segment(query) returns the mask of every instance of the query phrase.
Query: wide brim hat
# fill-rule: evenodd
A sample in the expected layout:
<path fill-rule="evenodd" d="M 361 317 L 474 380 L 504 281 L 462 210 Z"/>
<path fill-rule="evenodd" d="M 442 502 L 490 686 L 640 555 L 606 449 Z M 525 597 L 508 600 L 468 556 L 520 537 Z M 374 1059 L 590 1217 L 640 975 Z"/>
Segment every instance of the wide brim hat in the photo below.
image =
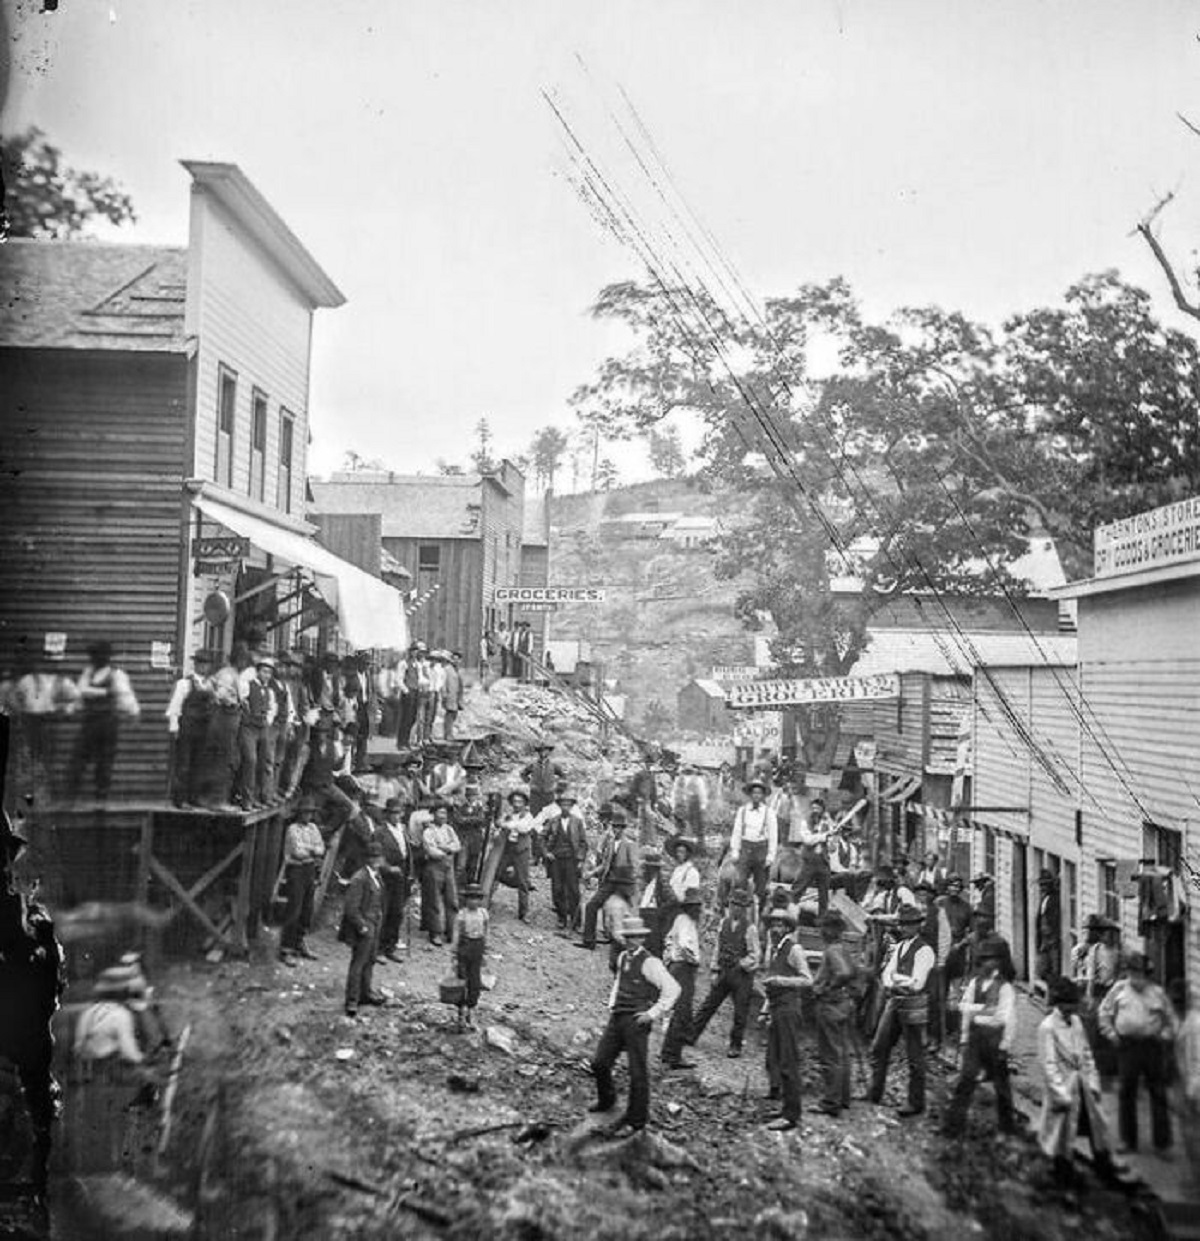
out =
<path fill-rule="evenodd" d="M 482 899 L 483 895 L 483 887 L 478 883 L 469 883 L 464 887 L 463 892 L 464 899 L 473 897 Z"/>
<path fill-rule="evenodd" d="M 698 843 L 695 838 L 682 834 L 680 834 L 669 840 L 666 847 L 668 852 L 672 854 L 680 847 L 684 847 L 688 850 L 689 856 L 694 856 L 698 847 Z"/>
<path fill-rule="evenodd" d="M 271 654 L 258 655 L 255 659 L 255 667 L 258 668 L 266 667 L 272 670 L 276 670 L 276 660 Z"/>
<path fill-rule="evenodd" d="M 298 812 L 310 811 L 316 811 L 319 807 L 319 803 L 316 797 L 310 794 L 305 794 L 298 800 L 296 808 Z"/>
<path fill-rule="evenodd" d="M 944 887 L 948 889 L 953 886 L 957 886 L 960 889 L 965 886 L 962 876 L 955 873 L 948 874 L 944 881 Z"/>
<path fill-rule="evenodd" d="M 522 789 L 517 789 L 511 791 L 507 796 L 507 800 L 511 806 L 514 802 L 514 800 L 519 798 L 523 800 L 526 805 L 530 800 L 528 792 Z"/>
<path fill-rule="evenodd" d="M 560 804 L 565 803 L 577 804 L 579 799 L 577 795 L 568 790 L 564 790 L 556 795 L 556 799 Z"/>
<path fill-rule="evenodd" d="M 768 922 L 778 921 L 785 922 L 789 925 L 794 926 L 797 924 L 797 919 L 795 914 L 786 906 L 777 906 L 769 909 L 765 915 Z"/>
<path fill-rule="evenodd" d="M 975 957 L 977 961 L 990 960 L 1004 960 L 1008 954 L 1008 945 L 1000 936 L 985 936 L 979 943 L 975 950 Z"/>
<path fill-rule="evenodd" d="M 686 888 L 679 905 L 684 908 L 695 907 L 701 907 L 703 903 L 702 894 L 700 888 Z"/>
<path fill-rule="evenodd" d="M 752 898 L 750 892 L 743 889 L 734 889 L 730 895 L 730 902 L 735 905 L 743 906 L 747 906 L 751 904 Z"/>
<path fill-rule="evenodd" d="M 1037 881 L 1039 885 L 1044 885 L 1048 886 L 1058 884 L 1058 877 L 1051 871 L 1047 869 L 1042 869 L 1039 873 Z"/>
<path fill-rule="evenodd" d="M 769 791 L 767 783 L 763 780 L 755 778 L 748 781 L 743 785 L 743 792 L 748 795 L 755 787 L 765 793 Z"/>
<path fill-rule="evenodd" d="M 904 925 L 919 924 L 925 922 L 927 914 L 924 911 L 913 905 L 905 905 L 899 911 L 897 917 L 899 924 Z"/>
<path fill-rule="evenodd" d="M 990 876 L 982 872 L 975 875 L 971 882 L 971 886 L 983 886 L 992 881 Z"/>
<path fill-rule="evenodd" d="M 644 938 L 650 935 L 650 929 L 640 916 L 634 914 L 625 916 L 621 925 L 621 937 L 625 939 L 640 937 Z"/>

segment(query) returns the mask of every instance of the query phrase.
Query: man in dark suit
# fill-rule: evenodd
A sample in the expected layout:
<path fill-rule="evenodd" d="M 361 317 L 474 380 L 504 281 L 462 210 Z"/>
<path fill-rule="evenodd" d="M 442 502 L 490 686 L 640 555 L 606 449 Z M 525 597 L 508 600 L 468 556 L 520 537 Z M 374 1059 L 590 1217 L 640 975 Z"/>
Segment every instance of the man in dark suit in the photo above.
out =
<path fill-rule="evenodd" d="M 384 1004 L 384 996 L 372 988 L 373 965 L 377 954 L 385 901 L 384 889 L 380 871 L 384 858 L 383 846 L 374 838 L 366 847 L 364 865 L 353 876 L 346 891 L 340 938 L 352 947 L 345 992 L 345 1012 L 348 1017 L 357 1017 L 359 1004 L 376 1006 Z"/>
<path fill-rule="evenodd" d="M 404 820 L 405 802 L 399 798 L 390 798 L 385 807 L 384 822 L 375 827 L 374 837 L 383 849 L 383 865 L 380 869 L 385 895 L 385 908 L 379 939 L 379 949 L 383 956 L 392 961 L 403 961 L 399 948 L 400 931 L 410 888 L 409 853 Z"/>

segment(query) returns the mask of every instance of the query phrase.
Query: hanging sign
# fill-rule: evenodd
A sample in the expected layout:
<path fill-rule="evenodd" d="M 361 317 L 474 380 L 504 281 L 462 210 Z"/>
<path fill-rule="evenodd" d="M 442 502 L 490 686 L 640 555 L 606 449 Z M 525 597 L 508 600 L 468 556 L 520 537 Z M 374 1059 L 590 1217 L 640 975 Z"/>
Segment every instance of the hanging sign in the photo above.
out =
<path fill-rule="evenodd" d="M 155 669 L 169 669 L 173 667 L 172 652 L 172 643 L 168 641 L 151 641 L 150 666 Z"/>
<path fill-rule="evenodd" d="M 510 603 L 520 605 L 539 603 L 600 603 L 605 601 L 605 590 L 597 588 L 577 587 L 496 587 L 494 594 L 494 600 L 496 604 Z"/>
<path fill-rule="evenodd" d="M 65 656 L 67 637 L 66 632 L 47 632 L 44 636 L 44 652 L 51 660 L 62 660 Z"/>
<path fill-rule="evenodd" d="M 761 669 L 754 665 L 728 665 L 724 666 L 713 666 L 709 678 L 722 684 L 751 681 L 755 679 L 760 673 Z"/>
<path fill-rule="evenodd" d="M 862 677 L 843 677 L 761 681 L 729 685 L 726 690 L 727 706 L 734 709 L 794 705 L 822 702 L 834 702 L 892 698 L 900 696 L 900 679 L 898 674 L 880 674 Z"/>
<path fill-rule="evenodd" d="M 251 555 L 251 542 L 249 538 L 233 536 L 198 537 L 193 544 L 193 557 L 197 572 L 216 572 L 240 563 Z"/>

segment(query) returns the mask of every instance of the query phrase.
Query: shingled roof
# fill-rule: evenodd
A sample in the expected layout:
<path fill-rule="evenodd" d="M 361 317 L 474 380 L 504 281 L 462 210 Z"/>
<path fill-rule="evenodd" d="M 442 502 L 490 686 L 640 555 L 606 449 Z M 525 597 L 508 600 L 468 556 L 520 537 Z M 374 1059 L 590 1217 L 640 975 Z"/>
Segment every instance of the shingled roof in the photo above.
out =
<path fill-rule="evenodd" d="M 16 239 L 0 247 L 0 346 L 153 352 L 185 352 L 184 319 L 188 259 L 184 248 L 86 242 L 65 242 Z"/>

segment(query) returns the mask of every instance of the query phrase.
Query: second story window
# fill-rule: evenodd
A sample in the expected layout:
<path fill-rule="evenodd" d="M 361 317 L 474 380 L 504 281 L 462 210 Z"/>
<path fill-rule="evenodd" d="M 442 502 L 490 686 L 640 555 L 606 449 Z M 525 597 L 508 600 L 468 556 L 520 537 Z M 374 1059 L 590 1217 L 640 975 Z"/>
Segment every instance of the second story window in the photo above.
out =
<path fill-rule="evenodd" d="M 252 394 L 252 408 L 250 450 L 249 493 L 251 497 L 261 501 L 265 499 L 265 468 L 267 425 L 267 396 L 256 387 Z"/>
<path fill-rule="evenodd" d="M 237 381 L 236 373 L 221 365 L 218 374 L 218 404 L 214 478 L 217 483 L 227 487 L 232 487 L 235 436 Z"/>
<path fill-rule="evenodd" d="M 418 545 L 418 572 L 438 573 L 440 569 L 440 545 Z"/>
<path fill-rule="evenodd" d="M 294 436 L 295 425 L 293 416 L 285 410 L 281 412 L 280 425 L 277 507 L 283 512 L 290 513 L 292 509 L 292 491 Z"/>

